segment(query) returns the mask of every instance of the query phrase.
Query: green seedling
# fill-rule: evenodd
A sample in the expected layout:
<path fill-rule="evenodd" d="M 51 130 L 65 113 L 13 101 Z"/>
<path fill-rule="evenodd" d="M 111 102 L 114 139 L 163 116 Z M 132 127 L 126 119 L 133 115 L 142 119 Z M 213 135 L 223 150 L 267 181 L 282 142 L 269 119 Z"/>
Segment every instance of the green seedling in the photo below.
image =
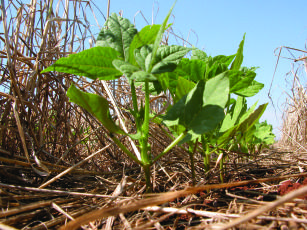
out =
<path fill-rule="evenodd" d="M 103 81 L 114 80 L 124 76 L 130 84 L 132 105 L 128 110 L 134 118 L 136 133 L 128 133 L 118 126 L 111 116 L 108 100 L 102 96 L 82 91 L 72 84 L 66 93 L 70 101 L 77 104 L 95 116 L 109 132 L 109 135 L 122 151 L 132 160 L 143 168 L 148 192 L 152 190 L 150 169 L 152 165 L 177 145 L 188 143 L 191 163 L 193 181 L 195 184 L 195 175 L 193 158 L 199 141 L 205 148 L 205 169 L 209 171 L 211 146 L 223 145 L 241 131 L 242 133 L 254 125 L 264 111 L 266 105 L 261 106 L 256 110 L 250 110 L 243 112 L 242 98 L 256 95 L 263 85 L 254 80 L 255 76 L 254 69 L 242 68 L 244 37 L 239 47 L 237 54 L 229 56 L 220 55 L 215 57 L 211 57 L 201 50 L 175 45 L 161 45 L 163 34 L 170 25 L 167 24 L 174 4 L 162 24 L 147 26 L 138 31 L 129 20 L 113 14 L 107 19 L 105 26 L 99 34 L 97 40 L 96 47 L 57 60 L 54 64 L 42 71 L 42 73 L 54 71 L 83 76 L 94 80 L 98 79 Z M 151 147 L 148 143 L 151 118 L 150 103 L 150 94 L 157 95 L 163 91 L 172 94 L 172 103 L 164 114 L 153 116 L 162 124 L 166 125 L 173 133 L 174 137 L 172 142 L 161 153 L 154 157 L 151 153 Z M 120 141 L 119 137 L 124 135 L 137 141 L 140 155 L 133 153 Z M 136 93 L 136 88 L 141 85 L 145 96 L 139 100 Z M 239 95 L 237 103 L 232 103 L 231 94 Z M 192 50 L 191 58 L 184 57 Z M 140 106 L 137 101 L 142 101 Z M 261 135 L 255 134 L 256 138 Z"/>

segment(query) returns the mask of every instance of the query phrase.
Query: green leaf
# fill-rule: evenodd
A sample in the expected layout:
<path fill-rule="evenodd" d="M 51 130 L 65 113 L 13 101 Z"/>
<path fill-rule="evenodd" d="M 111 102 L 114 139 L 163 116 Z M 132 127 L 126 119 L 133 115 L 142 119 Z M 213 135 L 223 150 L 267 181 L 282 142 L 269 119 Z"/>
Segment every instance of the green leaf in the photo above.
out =
<path fill-rule="evenodd" d="M 257 103 L 255 103 L 240 119 L 237 125 L 234 126 L 230 128 L 219 137 L 217 143 L 221 145 L 222 144 L 227 143 L 230 139 L 234 137 L 239 130 L 242 133 L 244 133 L 254 126 L 254 125 L 260 118 L 265 110 L 267 106 L 267 104 L 260 105 L 255 111 L 254 108 L 255 108 Z"/>
<path fill-rule="evenodd" d="M 187 95 L 183 96 L 178 102 L 174 104 L 163 118 L 163 122 L 168 126 L 175 126 L 181 124 L 179 123 L 183 123 L 182 120 L 183 117 L 185 112 L 185 107 Z"/>
<path fill-rule="evenodd" d="M 195 86 L 195 83 L 184 78 L 180 77 L 179 76 L 177 83 L 176 91 L 175 95 L 175 99 L 174 101 L 175 103 L 185 95 L 189 93 Z"/>
<path fill-rule="evenodd" d="M 223 108 L 224 109 L 226 104 L 228 100 L 229 92 L 229 84 L 228 73 L 224 72 L 206 82 L 206 89 L 204 93 L 204 101 L 205 105 L 217 105 Z"/>
<path fill-rule="evenodd" d="M 256 124 L 255 123 L 255 128 L 256 128 L 254 132 L 254 136 L 257 138 L 257 142 L 260 144 L 270 145 L 275 143 L 275 136 L 272 132 L 273 128 L 272 125 L 267 124 L 267 123 L 265 120 L 264 122 Z"/>
<path fill-rule="evenodd" d="M 229 93 L 229 81 L 226 73 L 223 73 L 209 80 L 205 83 L 204 81 L 199 81 L 197 85 L 185 96 L 178 101 L 168 112 L 164 118 L 164 123 L 169 126 L 177 125 L 179 124 L 184 126 L 188 130 L 189 136 L 193 139 L 201 135 L 214 129 L 220 122 L 224 117 L 224 108 L 227 102 Z M 185 141 L 190 140 L 185 138 Z"/>
<path fill-rule="evenodd" d="M 115 68 L 112 63 L 114 59 L 118 58 L 119 53 L 113 49 L 108 47 L 93 47 L 95 48 L 88 49 L 76 54 L 72 54 L 67 57 L 62 58 L 56 61 L 55 63 L 44 70 L 40 73 L 43 73 L 51 71 L 55 71 L 67 73 L 76 75 L 83 76 L 93 79 L 97 79 L 98 78 L 102 80 L 112 80 L 122 76 L 122 73 Z"/>
<path fill-rule="evenodd" d="M 109 105 L 108 101 L 104 98 L 96 94 L 94 94 L 83 92 L 75 87 L 74 85 L 71 85 L 67 92 L 67 95 L 70 99 L 70 101 L 75 103 L 82 107 L 86 110 L 92 114 L 103 124 L 106 129 L 112 133 L 122 134 L 126 133 L 118 127 L 113 121 L 110 115 L 109 106 Z"/>
<path fill-rule="evenodd" d="M 207 62 L 208 58 L 207 54 L 203 51 L 196 48 L 195 47 L 192 51 L 191 61 L 192 60 L 200 60 L 204 62 Z"/>
<path fill-rule="evenodd" d="M 236 57 L 234 61 L 231 66 L 231 69 L 234 70 L 239 70 L 243 62 L 243 50 L 245 39 L 245 35 L 244 33 L 243 40 L 241 42 L 237 51 Z"/>
<path fill-rule="evenodd" d="M 133 24 L 131 24 L 129 20 L 121 17 L 114 13 L 112 13 L 112 14 L 107 20 L 104 27 L 99 34 L 97 38 L 96 46 L 108 47 L 112 47 L 113 48 L 120 53 L 120 55 L 125 61 L 129 61 L 130 54 L 129 51 L 129 47 L 134 37 L 137 33 L 137 29 L 135 28 Z"/>
<path fill-rule="evenodd" d="M 216 127 L 223 119 L 225 115 L 224 113 L 224 109 L 221 107 L 217 105 L 205 105 L 191 121 L 188 126 L 189 132 L 197 135 L 201 135 L 205 133 L 209 132 L 216 128 Z"/>
<path fill-rule="evenodd" d="M 222 55 L 218 55 L 218 56 L 211 58 L 213 57 L 208 57 L 208 59 L 206 63 L 205 78 L 206 79 L 210 79 L 215 76 L 224 72 L 228 71 L 228 67 L 230 62 L 233 60 L 234 56 L 235 55 L 226 56 Z"/>
<path fill-rule="evenodd" d="M 234 92 L 235 94 L 246 97 L 251 97 L 257 94 L 264 86 L 265 85 L 254 80 L 249 86 L 240 90 Z"/>
<path fill-rule="evenodd" d="M 139 68 L 133 65 L 128 62 L 126 62 L 122 60 L 117 59 L 112 62 L 115 68 L 122 72 L 124 74 L 129 78 L 133 73 L 140 70 Z"/>
<path fill-rule="evenodd" d="M 240 118 L 241 115 L 242 117 L 242 112 L 243 114 L 246 110 L 247 105 L 246 100 L 244 97 L 238 96 L 236 102 L 233 112 L 232 117 L 233 122 L 234 120 L 234 124 L 237 124 Z"/>
<path fill-rule="evenodd" d="M 205 81 L 200 81 L 187 95 L 186 100 L 184 104 L 184 110 L 180 112 L 182 113 L 184 111 L 182 119 L 180 120 L 180 124 L 184 125 L 187 129 L 190 129 L 189 125 L 197 115 L 202 110 L 204 102 L 203 97 L 205 89 Z"/>
<path fill-rule="evenodd" d="M 248 118 L 254 111 L 258 103 L 258 101 L 256 102 L 239 118 L 239 120 L 238 124 L 241 124 L 244 120 L 248 119 Z"/>
<path fill-rule="evenodd" d="M 140 31 L 135 35 L 130 45 L 129 52 L 129 62 L 133 64 L 135 64 L 136 63 L 134 57 L 135 53 L 134 52 L 136 49 L 146 45 L 153 44 L 160 29 L 161 25 L 150 25 L 146 26 Z"/>
<path fill-rule="evenodd" d="M 227 56 L 223 55 L 219 55 L 214 57 L 213 57 L 212 61 L 214 62 L 212 63 L 218 63 L 223 64 L 228 67 L 236 56 L 237 55 L 231 55 Z"/>
<path fill-rule="evenodd" d="M 137 71 L 132 74 L 130 78 L 133 79 L 135 79 L 136 82 L 145 82 L 143 81 L 148 80 L 149 82 L 156 81 L 157 81 L 157 78 L 152 74 L 148 73 L 144 71 Z"/>
<path fill-rule="evenodd" d="M 252 84 L 253 81 L 256 76 L 256 73 L 252 71 L 244 72 L 243 71 L 231 70 L 230 72 L 229 70 L 230 87 L 230 91 L 231 93 L 235 93 L 241 90 L 243 90 Z"/>
<path fill-rule="evenodd" d="M 241 113 L 243 108 L 244 108 L 245 101 L 244 97 L 238 96 L 237 100 L 236 100 L 234 109 L 232 113 L 227 113 L 224 119 L 220 129 L 219 132 L 224 132 L 233 127 L 237 122 Z"/>
<path fill-rule="evenodd" d="M 149 65 L 149 61 L 151 57 L 152 47 L 154 46 L 150 45 L 146 45 L 144 46 L 143 46 L 134 50 L 134 56 L 137 63 L 142 69 L 142 70 L 146 71 L 147 70 Z M 147 57 L 150 55 L 150 56 L 148 59 Z M 146 62 L 147 59 L 147 64 Z"/>
<path fill-rule="evenodd" d="M 134 140 L 138 140 L 142 138 L 142 132 L 138 132 L 134 134 L 127 134 L 130 138 Z"/>
<path fill-rule="evenodd" d="M 150 73 L 157 74 L 165 72 L 172 72 L 177 66 L 177 65 L 180 61 L 180 60 L 192 49 L 181 46 L 174 45 L 170 46 L 161 46 L 157 49 L 156 56 L 153 63 L 153 67 Z M 146 71 L 150 72 L 150 69 L 146 69 Z"/>
<path fill-rule="evenodd" d="M 255 124 L 260 118 L 264 112 L 268 104 L 266 104 L 268 103 L 260 105 L 247 119 L 240 123 L 240 127 L 237 129 L 239 130 L 243 133 L 245 132 Z"/>
<path fill-rule="evenodd" d="M 200 60 L 194 59 L 191 60 L 187 58 L 182 58 L 175 71 L 179 76 L 183 77 L 188 80 L 193 80 L 191 81 L 197 82 L 202 79 L 204 79 L 204 75 L 206 68 L 206 63 Z"/>

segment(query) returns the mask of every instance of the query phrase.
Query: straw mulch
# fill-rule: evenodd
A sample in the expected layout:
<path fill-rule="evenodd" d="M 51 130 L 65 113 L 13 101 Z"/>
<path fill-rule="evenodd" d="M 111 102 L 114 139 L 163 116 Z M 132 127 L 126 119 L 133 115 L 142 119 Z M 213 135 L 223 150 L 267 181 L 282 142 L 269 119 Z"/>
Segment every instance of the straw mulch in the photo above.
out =
<path fill-rule="evenodd" d="M 280 144 L 292 148 L 296 152 L 307 152 L 307 97 L 306 86 L 307 66 L 307 62 L 305 58 L 304 58 L 307 52 L 305 51 L 300 51 L 305 55 L 301 58 L 294 59 L 292 70 L 287 77 L 290 87 L 287 99 L 284 110 L 283 118 L 282 133 Z"/>
<path fill-rule="evenodd" d="M 211 170 L 206 174 L 204 170 L 201 155 L 196 153 L 195 165 L 197 186 L 192 188 L 191 171 L 188 154 L 185 149 L 177 147 L 169 154 L 152 167 L 153 194 L 145 194 L 145 182 L 140 168 L 132 162 L 114 145 L 107 132 L 95 118 L 79 107 L 69 102 L 65 92 L 73 81 L 81 89 L 103 95 L 109 99 L 112 111 L 119 107 L 125 118 L 125 126 L 129 131 L 133 131 L 133 123 L 125 107 L 130 103 L 129 87 L 123 78 L 105 85 L 99 81 L 89 81 L 83 77 L 50 73 L 43 75 L 39 72 L 61 57 L 89 48 L 87 44 L 88 38 L 94 41 L 100 28 L 91 26 L 88 21 L 100 20 L 105 16 L 95 14 L 98 10 L 92 1 L 53 1 L 54 11 L 49 11 L 50 1 L 31 1 L 28 5 L 11 0 L 1 5 L 2 9 L 4 31 L 0 35 L 1 43 L 0 138 L 0 229 L 78 229 L 81 225 L 83 229 L 211 229 L 307 229 L 306 217 L 307 213 L 305 178 L 305 157 L 276 148 L 263 151 L 253 158 L 249 158 L 239 153 L 228 153 L 229 160 L 225 163 L 224 184 L 219 181 L 219 169 L 215 165 L 217 159 L 212 159 Z M 151 124 L 151 141 L 153 155 L 159 154 L 171 141 L 165 132 L 157 125 Z M 152 108 L 157 111 L 163 109 L 164 98 L 154 98 Z M 134 143 L 122 137 L 121 141 L 132 150 Z"/>

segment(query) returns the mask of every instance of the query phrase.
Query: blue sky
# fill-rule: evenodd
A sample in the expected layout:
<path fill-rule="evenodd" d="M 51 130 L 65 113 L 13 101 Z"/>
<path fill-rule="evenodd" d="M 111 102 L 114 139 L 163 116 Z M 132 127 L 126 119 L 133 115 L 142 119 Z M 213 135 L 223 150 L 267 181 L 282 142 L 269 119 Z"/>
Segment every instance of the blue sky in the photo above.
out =
<path fill-rule="evenodd" d="M 244 50 L 244 60 L 243 65 L 248 67 L 255 66 L 260 67 L 257 71 L 257 75 L 256 80 L 265 84 L 265 88 L 259 94 L 254 97 L 249 99 L 249 105 L 259 100 L 259 104 L 265 103 L 270 101 L 267 95 L 270 87 L 277 59 L 273 51 L 280 46 L 286 46 L 305 50 L 305 46 L 307 37 L 307 20 L 306 18 L 307 0 L 296 0 L 292 1 L 284 0 L 272 0 L 268 1 L 262 0 L 220 0 L 216 1 L 200 0 L 178 0 L 173 12 L 170 22 L 174 23 L 173 28 L 176 33 L 187 39 L 189 35 L 189 42 L 199 48 L 204 50 L 207 54 L 213 56 L 222 54 L 226 55 L 230 55 L 235 53 L 245 32 L 246 38 Z M 152 14 L 154 14 L 154 24 L 160 24 L 163 20 L 173 3 L 173 0 L 160 0 L 152 1 L 132 0 L 128 1 L 118 0 L 111 0 L 110 12 L 116 12 L 123 11 L 123 16 L 133 22 L 134 16 L 137 28 L 142 28 L 146 23 L 140 13 L 135 18 L 135 14 L 140 10 L 150 23 L 152 22 Z M 278 129 L 281 125 L 281 112 L 277 107 L 281 107 L 285 99 L 283 91 L 286 90 L 285 79 L 286 73 L 291 70 L 291 60 L 280 59 L 271 91 L 272 96 L 276 109 L 275 111 L 271 103 L 263 116 L 269 123 L 273 124 L 275 133 L 278 134 Z M 105 6 L 105 10 L 100 8 L 106 14 L 107 1 L 101 5 Z M 284 50 L 283 54 L 290 56 Z M 302 55 L 302 52 L 295 55 Z"/>

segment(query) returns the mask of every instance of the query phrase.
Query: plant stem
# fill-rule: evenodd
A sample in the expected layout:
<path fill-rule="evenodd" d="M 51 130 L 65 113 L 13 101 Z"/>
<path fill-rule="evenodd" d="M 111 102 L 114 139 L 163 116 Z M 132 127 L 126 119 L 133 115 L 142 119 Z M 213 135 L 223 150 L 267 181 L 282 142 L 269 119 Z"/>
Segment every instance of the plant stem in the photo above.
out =
<path fill-rule="evenodd" d="M 209 148 L 209 144 L 207 140 L 202 136 L 201 138 L 202 142 L 202 145 L 205 153 L 204 156 L 204 166 L 205 172 L 208 172 L 210 169 L 210 159 L 211 153 Z"/>
<path fill-rule="evenodd" d="M 140 141 L 141 147 L 141 158 L 143 163 L 145 164 L 149 164 L 151 163 L 150 160 L 151 160 L 148 152 L 148 145 L 149 127 L 149 113 L 150 108 L 149 91 L 149 81 L 147 80 L 145 80 L 145 101 L 144 116 L 144 120 L 142 126 L 142 136 Z"/>
<path fill-rule="evenodd" d="M 210 169 L 210 156 L 211 154 L 206 152 L 204 158 L 204 164 L 205 172 L 208 172 Z"/>
<path fill-rule="evenodd" d="M 152 184 L 150 178 L 151 180 L 151 173 L 150 169 L 151 165 L 147 164 L 145 165 L 143 165 L 144 172 L 145 176 L 146 186 L 146 193 L 148 193 L 152 192 Z"/>
<path fill-rule="evenodd" d="M 131 90 L 132 100 L 134 112 L 135 118 L 136 127 L 139 132 L 140 129 L 140 121 L 139 114 L 140 116 L 138 108 L 136 92 L 134 80 L 131 80 L 130 84 Z"/>
<path fill-rule="evenodd" d="M 146 190 L 147 192 L 151 191 L 152 186 L 151 183 L 150 179 L 151 175 L 150 168 L 151 164 L 151 156 L 149 152 L 148 146 L 149 128 L 150 99 L 149 98 L 149 81 L 145 79 L 145 103 L 144 114 L 144 118 L 141 130 L 142 135 L 139 141 L 140 141 L 141 155 L 142 166 L 144 170 L 146 183 Z"/>
<path fill-rule="evenodd" d="M 153 163 L 160 159 L 163 156 L 168 152 L 174 147 L 186 136 L 186 132 L 184 132 L 180 134 L 169 146 L 165 148 L 163 152 L 162 152 L 157 156 L 154 158 Z"/>
<path fill-rule="evenodd" d="M 222 156 L 222 159 L 220 161 L 220 177 L 221 183 L 224 183 L 224 156 Z M 222 152 L 221 154 L 223 154 Z"/>

